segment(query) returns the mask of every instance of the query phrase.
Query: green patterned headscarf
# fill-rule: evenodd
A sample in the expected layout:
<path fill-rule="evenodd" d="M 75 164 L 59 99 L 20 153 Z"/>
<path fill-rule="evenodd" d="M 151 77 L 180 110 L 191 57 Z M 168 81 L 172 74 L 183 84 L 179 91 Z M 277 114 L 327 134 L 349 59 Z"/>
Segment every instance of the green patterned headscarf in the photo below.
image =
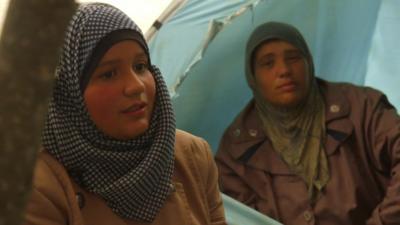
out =
<path fill-rule="evenodd" d="M 318 88 L 314 74 L 314 67 L 312 57 L 307 45 L 304 39 L 299 31 L 291 25 L 275 22 L 268 22 L 255 29 L 248 41 L 246 51 L 246 77 L 255 99 L 257 111 L 262 121 L 264 130 L 271 141 L 274 149 L 281 157 L 292 171 L 303 179 L 307 185 L 310 199 L 314 202 L 321 193 L 323 188 L 330 179 L 329 168 L 326 154 L 324 150 L 325 132 L 325 115 L 323 99 Z M 287 108 L 275 106 L 265 100 L 260 91 L 253 73 L 252 67 L 254 64 L 252 61 L 256 50 L 262 45 L 271 40 L 280 40 L 288 42 L 300 50 L 306 61 L 310 83 L 308 92 L 305 98 L 295 107 Z"/>

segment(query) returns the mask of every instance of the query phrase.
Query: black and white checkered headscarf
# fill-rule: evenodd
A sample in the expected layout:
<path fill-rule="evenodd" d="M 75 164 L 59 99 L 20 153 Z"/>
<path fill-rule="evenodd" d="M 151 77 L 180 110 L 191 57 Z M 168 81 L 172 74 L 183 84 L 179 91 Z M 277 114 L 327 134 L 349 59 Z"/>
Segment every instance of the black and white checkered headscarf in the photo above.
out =
<path fill-rule="evenodd" d="M 67 31 L 62 53 L 56 73 L 55 87 L 49 107 L 47 120 L 43 135 L 43 147 L 66 167 L 71 177 L 85 189 L 102 197 L 113 211 L 123 218 L 149 222 L 153 221 L 169 194 L 174 165 L 175 121 L 170 99 L 165 83 L 158 69 L 152 65 L 150 69 L 155 79 L 156 87 L 156 99 L 149 129 L 143 134 L 133 140 L 119 140 L 109 137 L 96 128 L 88 113 L 80 87 L 80 82 L 85 65 L 90 61 L 92 52 L 101 39 L 114 31 L 121 30 L 132 30 L 137 32 L 143 37 L 140 30 L 134 22 L 121 11 L 109 5 L 96 3 L 80 6 L 72 19 Z M 143 46 L 146 52 L 148 52 L 147 46 Z"/>

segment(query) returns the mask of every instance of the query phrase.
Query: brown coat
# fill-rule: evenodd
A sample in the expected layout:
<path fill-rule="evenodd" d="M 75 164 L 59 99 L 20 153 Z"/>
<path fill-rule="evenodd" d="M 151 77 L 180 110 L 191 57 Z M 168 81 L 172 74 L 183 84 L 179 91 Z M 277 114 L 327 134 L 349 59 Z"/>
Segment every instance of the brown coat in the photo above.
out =
<path fill-rule="evenodd" d="M 319 80 L 318 82 L 321 88 L 326 106 L 326 120 L 327 138 L 325 143 L 331 178 L 323 192 L 322 197 L 312 206 L 307 197 L 307 189 L 304 181 L 291 172 L 272 147 L 270 142 L 263 132 L 260 120 L 255 111 L 253 101 L 248 105 L 227 129 L 221 141 L 216 158 L 220 174 L 220 182 L 222 191 L 232 197 L 285 224 L 356 225 L 400 224 L 400 119 L 395 110 L 383 94 L 370 88 L 362 88 L 342 83 L 332 83 Z"/>
<path fill-rule="evenodd" d="M 220 194 L 217 183 L 217 169 L 213 160 L 208 144 L 203 140 L 187 133 L 177 130 L 175 148 L 175 168 L 173 179 L 175 190 L 171 193 L 153 224 L 158 225 L 225 225 L 224 211 Z M 133 225 L 145 224 L 140 222 L 124 220 L 112 212 L 101 198 L 82 189 L 70 178 L 62 165 L 46 152 L 42 152 L 39 156 L 34 177 L 34 188 L 27 209 L 25 224 L 36 225 Z"/>

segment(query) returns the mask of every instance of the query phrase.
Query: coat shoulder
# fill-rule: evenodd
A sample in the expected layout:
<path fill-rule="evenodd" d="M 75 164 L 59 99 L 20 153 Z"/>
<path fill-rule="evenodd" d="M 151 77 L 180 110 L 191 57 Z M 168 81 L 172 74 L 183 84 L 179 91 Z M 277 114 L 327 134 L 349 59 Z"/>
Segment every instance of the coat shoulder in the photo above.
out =
<path fill-rule="evenodd" d="M 54 199 L 60 198 L 60 196 L 65 196 L 64 189 L 62 179 L 68 176 L 65 170 L 62 165 L 46 152 L 40 152 L 37 160 L 34 174 L 33 187 L 42 193 L 48 193 L 48 197 Z"/>
<path fill-rule="evenodd" d="M 182 168 L 179 171 L 183 170 L 187 172 L 184 173 L 189 173 L 196 176 L 199 179 L 203 180 L 207 180 L 208 174 L 213 168 L 213 157 L 211 149 L 208 143 L 202 138 L 181 130 L 177 130 L 176 135 L 175 148 L 175 152 L 176 164 L 179 165 L 177 168 Z"/>
<path fill-rule="evenodd" d="M 204 157 L 208 157 L 209 154 L 211 154 L 211 150 L 209 144 L 202 138 L 194 135 L 182 130 L 177 130 L 176 132 L 175 149 L 177 155 L 184 154 L 193 154 L 197 157 L 203 158 Z"/>
<path fill-rule="evenodd" d="M 386 98 L 385 94 L 381 91 L 372 87 L 366 86 L 362 86 L 346 82 L 335 82 L 321 81 L 320 79 L 319 84 L 320 82 L 320 87 L 329 93 L 337 93 L 335 94 L 341 93 L 347 97 L 350 101 L 356 101 L 367 100 L 375 102 L 379 101 L 382 97 Z"/>
<path fill-rule="evenodd" d="M 61 164 L 46 152 L 40 152 L 37 158 L 36 166 L 34 171 L 32 192 L 26 210 L 25 224 L 43 224 L 43 225 L 59 223 L 65 223 L 65 221 L 72 221 L 72 212 L 76 212 L 78 209 L 71 204 L 74 202 L 75 197 L 71 183 L 66 171 Z"/>

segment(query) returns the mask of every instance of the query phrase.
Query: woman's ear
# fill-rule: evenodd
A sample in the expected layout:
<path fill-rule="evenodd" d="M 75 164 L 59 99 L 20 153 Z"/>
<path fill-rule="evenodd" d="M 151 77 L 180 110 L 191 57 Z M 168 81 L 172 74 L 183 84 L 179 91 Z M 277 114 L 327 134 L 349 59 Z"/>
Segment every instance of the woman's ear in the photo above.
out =
<path fill-rule="evenodd" d="M 254 74 L 250 75 L 253 76 L 248 80 L 248 84 L 251 89 L 254 90 L 256 89 L 256 85 L 255 76 Z"/>

